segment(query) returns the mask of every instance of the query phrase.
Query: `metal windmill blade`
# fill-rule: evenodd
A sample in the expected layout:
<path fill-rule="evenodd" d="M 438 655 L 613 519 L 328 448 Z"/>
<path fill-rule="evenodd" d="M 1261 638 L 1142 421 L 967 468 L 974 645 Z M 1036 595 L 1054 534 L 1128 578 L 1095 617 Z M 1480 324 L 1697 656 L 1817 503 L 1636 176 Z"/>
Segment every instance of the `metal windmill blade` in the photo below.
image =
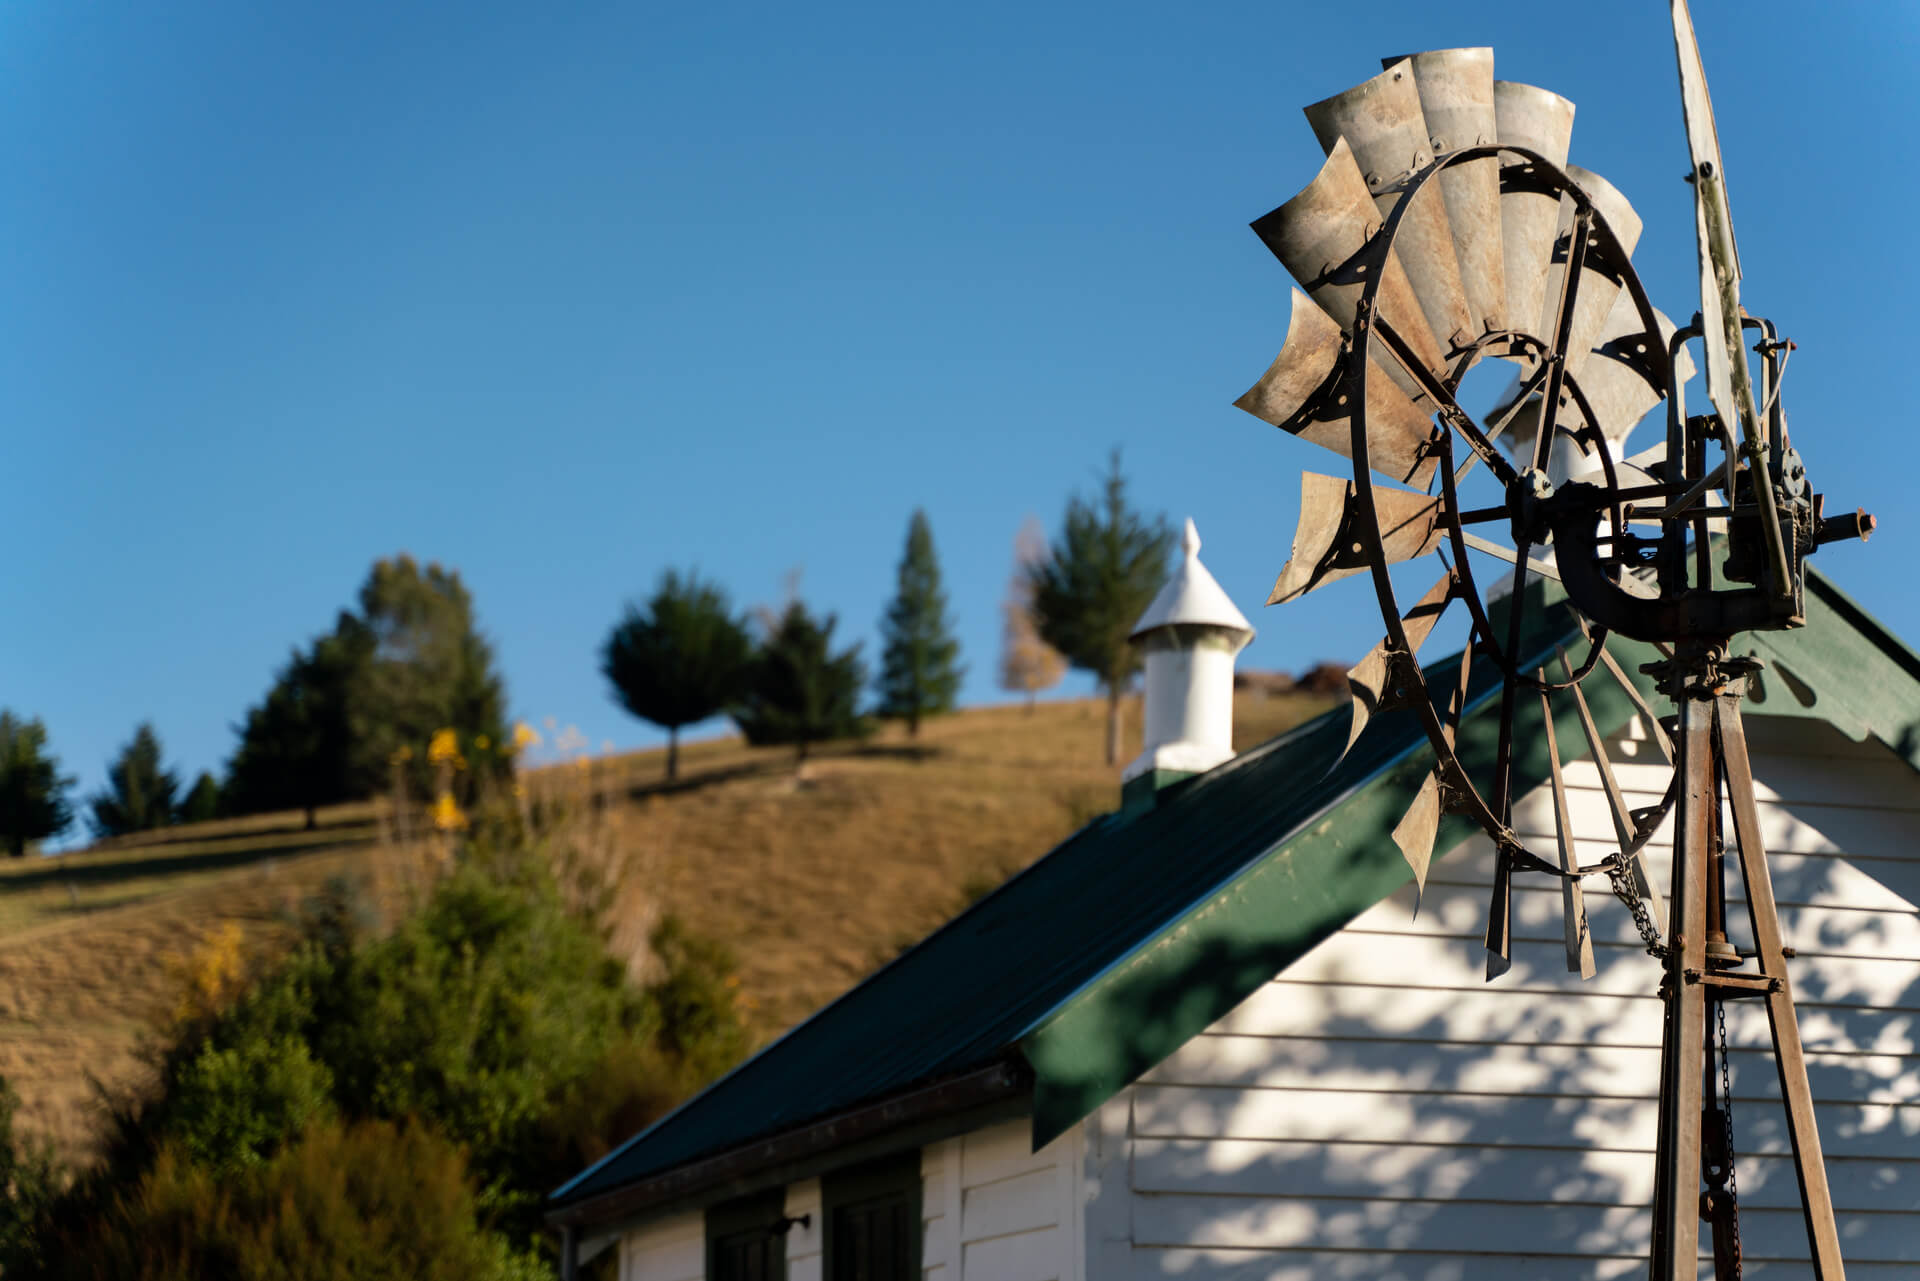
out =
<path fill-rule="evenodd" d="M 1405 58 L 1366 82 L 1303 109 L 1322 147 L 1331 155 L 1343 142 L 1350 147 L 1381 216 L 1390 216 L 1404 199 L 1409 205 L 1395 249 L 1432 333 L 1454 348 L 1466 345 L 1476 336 L 1454 249 L 1454 239 L 1444 198 L 1437 184 L 1403 192 L 1404 180 L 1432 163 L 1432 147 L 1411 60 Z"/>

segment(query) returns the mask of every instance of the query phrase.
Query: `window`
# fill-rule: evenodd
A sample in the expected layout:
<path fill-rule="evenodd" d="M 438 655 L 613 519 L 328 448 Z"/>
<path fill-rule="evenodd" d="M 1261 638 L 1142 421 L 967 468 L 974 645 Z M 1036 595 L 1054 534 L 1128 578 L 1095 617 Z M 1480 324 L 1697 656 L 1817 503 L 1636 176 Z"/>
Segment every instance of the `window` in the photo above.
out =
<path fill-rule="evenodd" d="M 823 1215 L 825 1226 L 825 1271 L 827 1281 L 916 1281 L 921 1275 L 922 1229 L 920 1155 L 918 1150 L 828 1175 L 822 1181 Z"/>
<path fill-rule="evenodd" d="M 706 1274 L 710 1281 L 786 1281 L 786 1251 L 784 1211 L 785 1188 L 775 1189 L 710 1208 L 706 1216 L 707 1248 L 708 1257 Z"/>

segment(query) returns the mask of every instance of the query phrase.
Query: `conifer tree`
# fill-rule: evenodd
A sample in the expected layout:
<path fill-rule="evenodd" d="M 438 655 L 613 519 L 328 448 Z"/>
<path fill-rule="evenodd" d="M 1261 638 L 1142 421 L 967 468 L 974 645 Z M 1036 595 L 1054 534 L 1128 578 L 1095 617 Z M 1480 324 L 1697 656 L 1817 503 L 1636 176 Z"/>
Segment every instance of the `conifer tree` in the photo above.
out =
<path fill-rule="evenodd" d="M 602 670 L 622 706 L 633 715 L 667 729 L 669 736 L 666 777 L 669 782 L 678 778 L 677 736 L 680 728 L 723 712 L 744 694 L 753 643 L 744 623 L 733 614 L 726 592 L 689 571 L 684 577 L 666 570 L 643 612 L 630 604 L 602 647 Z"/>
<path fill-rule="evenodd" d="M 260 704 L 247 711 L 223 797 L 231 812 L 242 814 L 285 808 L 304 808 L 312 828 L 317 806 L 369 797 L 389 784 L 396 756 L 409 763 L 414 789 L 425 792 L 433 775 L 425 751 L 436 732 L 452 728 L 462 761 L 471 766 L 461 774 L 463 788 L 478 787 L 476 776 L 511 771 L 512 757 L 502 681 L 494 668 L 491 647 L 476 627 L 472 601 L 458 573 L 431 562 L 423 567 L 405 553 L 375 562 L 359 594 L 359 612 L 340 611 L 333 630 L 293 653 Z"/>
<path fill-rule="evenodd" d="M 1036 518 L 1029 516 L 1015 537 L 1015 569 L 1002 607 L 1003 621 L 1000 685 L 1004 690 L 1025 695 L 1028 714 L 1032 714 L 1037 693 L 1058 684 L 1068 666 L 1064 657 L 1041 638 L 1033 623 L 1031 568 L 1044 560 L 1048 554 L 1044 529 Z"/>
<path fill-rule="evenodd" d="M 90 825 L 96 838 L 114 837 L 164 826 L 176 822 L 175 799 L 179 786 L 177 775 L 163 767 L 161 744 L 150 723 L 142 723 L 108 770 L 108 789 L 90 798 Z"/>
<path fill-rule="evenodd" d="M 1066 656 L 1071 666 L 1092 672 L 1107 697 L 1106 761 L 1117 765 L 1120 752 L 1120 698 L 1141 660 L 1127 636 L 1166 580 L 1175 533 L 1163 516 L 1145 517 L 1128 505 L 1118 450 L 1113 451 L 1100 505 L 1075 496 L 1070 502 L 1059 538 L 1052 545 L 1046 559 L 1030 569 L 1034 623 L 1042 639 Z"/>
<path fill-rule="evenodd" d="M 178 821 L 182 823 L 202 823 L 221 817 L 223 800 L 219 783 L 211 773 L 202 770 L 178 808 Z"/>
<path fill-rule="evenodd" d="M 877 685 L 880 698 L 878 715 L 906 721 L 910 736 L 916 736 L 922 718 L 952 711 L 964 669 L 957 665 L 958 641 L 953 637 L 929 522 L 923 509 L 916 509 L 911 519 L 905 549 L 897 574 L 897 591 L 882 622 L 883 654 Z"/>
<path fill-rule="evenodd" d="M 832 616 L 817 622 L 799 601 L 791 601 L 775 621 L 752 664 L 742 698 L 731 714 L 748 741 L 755 745 L 792 744 L 796 749 L 796 766 L 804 762 L 813 743 L 861 734 L 865 728 L 857 711 L 858 694 L 866 682 L 866 670 L 858 655 L 858 643 L 835 655 L 831 649 L 831 635 L 837 620 Z"/>
<path fill-rule="evenodd" d="M 21 719 L 8 710 L 0 710 L 0 837 L 11 857 L 23 857 L 28 843 L 56 835 L 67 827 L 73 815 L 65 794 L 76 780 L 59 775 L 57 759 L 47 752 L 47 733 L 39 719 Z"/>

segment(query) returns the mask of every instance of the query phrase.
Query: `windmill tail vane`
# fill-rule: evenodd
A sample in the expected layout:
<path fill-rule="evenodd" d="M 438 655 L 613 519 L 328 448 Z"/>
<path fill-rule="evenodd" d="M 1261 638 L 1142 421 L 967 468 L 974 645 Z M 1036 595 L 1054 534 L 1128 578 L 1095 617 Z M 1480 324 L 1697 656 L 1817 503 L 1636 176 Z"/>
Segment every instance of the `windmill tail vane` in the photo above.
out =
<path fill-rule="evenodd" d="M 1347 461 L 1349 476 L 1303 474 L 1297 536 L 1268 603 L 1295 603 L 1341 578 L 1369 577 L 1386 634 L 1350 672 L 1350 749 L 1376 716 L 1401 708 L 1422 723 L 1433 767 L 1391 835 L 1422 894 L 1443 815 L 1464 815 L 1489 836 L 1495 857 L 1485 946 L 1490 980 L 1511 967 L 1513 878 L 1543 875 L 1561 891 L 1566 966 L 1586 978 L 1596 972 L 1585 886 L 1602 878 L 1665 971 L 1660 1134 L 1649 1276 L 1694 1278 L 1703 1215 L 1722 1279 L 1740 1270 L 1728 1098 L 1703 1095 L 1703 1060 L 1726 1002 L 1762 1000 L 1772 1025 L 1816 1278 L 1843 1276 L 1740 722 L 1740 704 L 1755 664 L 1733 652 L 1736 633 L 1803 626 L 1804 559 L 1826 542 L 1867 538 L 1874 521 L 1862 512 L 1829 518 L 1788 435 L 1780 385 L 1793 344 L 1739 305 L 1741 272 L 1705 74 L 1684 0 L 1670 0 L 1701 273 L 1699 309 L 1682 325 L 1654 307 L 1631 261 L 1644 224 L 1631 202 L 1604 177 L 1569 162 L 1575 105 L 1549 90 L 1495 79 L 1491 48 L 1446 49 L 1384 59 L 1379 74 L 1304 109 L 1326 159 L 1306 187 L 1251 225 L 1294 280 L 1280 352 L 1236 406 Z M 1595 709 L 1599 698 L 1637 722 L 1657 750 L 1623 782 Z M 1606 797 L 1611 840 L 1573 830 L 1567 767 L 1585 769 Z M 1420 650 L 1450 613 L 1467 636 L 1458 663 L 1422 669 Z M 1731 863 L 1744 879 L 1751 918 L 1744 942 L 1729 935 L 1722 869 Z M 1393 567 L 1431 559 L 1440 574 L 1419 596 L 1404 600 Z M 1647 849 L 1671 819 L 1675 854 L 1664 894 Z M 1464 388 L 1469 372 L 1491 359 L 1506 389 Z M 1699 368 L 1711 412 L 1689 414 L 1683 393 Z M 1538 786 L 1546 804 L 1516 819 L 1516 800 Z M 1463 733 L 1468 719 L 1495 726 L 1496 735 Z M 1580 845 L 1611 847 L 1604 857 L 1582 862 Z"/>

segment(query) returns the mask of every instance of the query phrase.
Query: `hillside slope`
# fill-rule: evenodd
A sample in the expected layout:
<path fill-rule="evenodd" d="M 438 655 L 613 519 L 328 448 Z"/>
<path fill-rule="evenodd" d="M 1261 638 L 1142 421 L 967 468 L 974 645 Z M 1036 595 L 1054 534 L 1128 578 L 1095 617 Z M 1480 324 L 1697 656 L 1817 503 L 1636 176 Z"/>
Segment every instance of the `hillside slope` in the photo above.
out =
<path fill-rule="evenodd" d="M 565 848 L 576 861 L 593 862 L 617 917 L 615 941 L 643 969 L 646 933 L 668 911 L 738 955 L 743 1000 L 756 1041 L 769 1038 L 801 1019 L 1118 800 L 1117 772 L 1101 763 L 1104 704 L 1089 700 L 969 710 L 927 723 L 916 741 L 892 726 L 864 743 L 831 746 L 795 776 L 791 753 L 726 739 L 683 746 L 680 784 L 666 788 L 660 751 L 581 761 L 527 772 L 533 798 L 565 797 L 590 818 Z M 322 812 L 320 831 L 302 832 L 296 814 L 173 829 L 158 837 L 0 869 L 0 1070 L 23 1096 L 22 1124 L 84 1160 L 100 1126 L 94 1079 L 118 1090 L 142 1079 L 142 1046 L 154 1043 L 183 990 L 186 959 L 229 925 L 238 928 L 256 959 L 283 947 L 302 904 L 342 877 L 391 911 L 405 880 L 403 853 L 383 842 L 379 806 L 363 805 Z M 1320 695 L 1239 696 L 1237 745 L 1247 748 L 1333 704 Z M 1137 751 L 1138 705 L 1129 709 L 1131 745 Z"/>

